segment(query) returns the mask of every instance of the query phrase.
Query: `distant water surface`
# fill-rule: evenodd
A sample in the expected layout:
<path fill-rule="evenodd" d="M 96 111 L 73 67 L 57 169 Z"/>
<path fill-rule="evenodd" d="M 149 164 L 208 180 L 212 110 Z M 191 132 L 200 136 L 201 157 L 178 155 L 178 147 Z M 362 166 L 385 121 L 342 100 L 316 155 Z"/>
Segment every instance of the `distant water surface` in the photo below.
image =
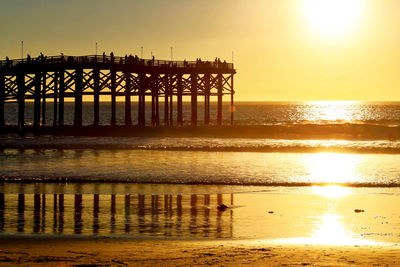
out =
<path fill-rule="evenodd" d="M 244 125 L 298 124 L 310 123 L 317 124 L 348 123 L 361 123 L 385 125 L 400 125 L 400 102 L 363 102 L 341 101 L 318 101 L 316 102 L 235 102 L 235 124 Z M 100 124 L 109 126 L 111 118 L 111 105 L 108 103 L 100 103 Z M 83 105 L 83 124 L 89 125 L 93 123 L 93 103 L 86 101 Z M 6 104 L 6 123 L 11 124 L 17 124 L 17 104 Z M 72 124 L 73 120 L 74 104 L 70 102 L 65 102 L 65 124 Z M 117 124 L 124 124 L 124 102 L 117 102 Z M 33 103 L 27 101 L 25 114 L 27 125 L 33 122 Z M 184 101 L 183 110 L 183 115 L 185 123 L 190 123 L 190 116 L 191 108 L 190 103 Z M 46 123 L 51 125 L 53 120 L 53 106 L 51 102 L 46 105 Z M 230 104 L 224 101 L 223 110 L 223 115 L 224 123 L 230 124 Z M 198 116 L 200 125 L 204 120 L 204 103 L 198 102 Z M 216 124 L 216 103 L 211 102 L 211 124 Z M 133 102 L 131 111 L 133 123 L 137 124 L 137 102 Z M 151 104 L 149 101 L 146 106 L 146 120 L 149 125 L 151 119 Z M 160 114 L 162 119 L 163 113 L 163 103 L 160 101 Z M 174 119 L 176 123 L 176 103 L 174 103 Z"/>

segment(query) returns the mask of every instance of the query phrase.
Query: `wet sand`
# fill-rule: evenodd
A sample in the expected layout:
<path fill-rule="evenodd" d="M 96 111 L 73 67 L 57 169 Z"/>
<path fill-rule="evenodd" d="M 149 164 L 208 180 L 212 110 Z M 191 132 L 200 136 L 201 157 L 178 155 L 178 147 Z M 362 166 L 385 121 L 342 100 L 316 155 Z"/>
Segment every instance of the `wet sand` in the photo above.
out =
<path fill-rule="evenodd" d="M 349 265 L 368 266 L 400 266 L 400 248 L 394 247 L 354 246 L 318 246 L 296 245 L 265 245 L 252 241 L 205 241 L 141 240 L 101 239 L 61 239 L 15 238 L 13 239 L 0 239 L 0 262 L 2 266 L 11 266 L 16 264 L 27 265 L 43 265 L 72 266 L 77 265 L 118 266 L 153 266 L 157 265 L 166 266 L 202 266 L 206 265 L 225 266 L 257 265 L 270 266 L 305 266 L 309 265 L 328 266 L 345 266 Z"/>
<path fill-rule="evenodd" d="M 134 185 L 130 187 L 111 185 L 97 188 L 90 184 L 82 185 L 78 191 L 74 184 L 63 187 L 48 184 L 45 189 L 35 184 L 22 186 L 18 184 L 7 187 L 1 220 L 3 232 L 0 236 L 0 266 L 10 266 L 15 264 L 28 265 L 54 265 L 63 266 L 86 265 L 173 266 L 204 265 L 227 266 L 232 265 L 305 266 L 309 265 L 326 266 L 400 266 L 400 211 L 394 203 L 399 203 L 400 193 L 399 188 L 351 188 L 334 186 L 318 187 L 210 187 L 181 185 L 178 195 L 164 195 L 171 187 L 156 185 L 148 186 Z M 62 214 L 52 207 L 54 193 L 59 195 L 60 190 L 64 191 Z M 222 202 L 231 207 L 224 211 L 217 211 L 216 204 Z M 225 194 L 203 195 L 206 191 L 212 192 L 220 191 Z M 40 202 L 43 192 L 47 193 L 46 204 Z M 17 208 L 23 212 L 16 217 Z M 18 203 L 25 203 L 22 210 Z M 232 190 L 240 191 L 244 191 L 232 194 Z M 142 195 L 133 195 L 137 191 Z M 128 194 L 130 201 L 125 201 Z M 78 196 L 72 193 L 79 191 Z"/>

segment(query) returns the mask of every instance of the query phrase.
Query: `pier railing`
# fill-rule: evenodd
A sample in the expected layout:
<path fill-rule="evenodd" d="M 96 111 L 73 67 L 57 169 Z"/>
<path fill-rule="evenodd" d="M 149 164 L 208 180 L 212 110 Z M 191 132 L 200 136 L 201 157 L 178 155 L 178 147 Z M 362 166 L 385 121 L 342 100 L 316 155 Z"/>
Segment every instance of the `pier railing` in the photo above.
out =
<path fill-rule="evenodd" d="M 234 70 L 234 64 L 223 61 L 223 62 L 217 59 L 213 61 L 204 61 L 200 60 L 196 61 L 177 61 L 153 59 L 143 59 L 136 56 L 127 56 L 123 57 L 119 56 L 94 55 L 80 56 L 71 56 L 62 55 L 58 56 L 41 56 L 34 58 L 14 59 L 0 60 L 0 68 L 11 68 L 23 65 L 37 64 L 52 65 L 64 65 L 69 64 L 73 65 L 78 64 L 98 64 L 96 63 L 105 64 L 125 64 L 141 66 L 169 67 L 180 68 L 204 68 L 225 69 Z"/>

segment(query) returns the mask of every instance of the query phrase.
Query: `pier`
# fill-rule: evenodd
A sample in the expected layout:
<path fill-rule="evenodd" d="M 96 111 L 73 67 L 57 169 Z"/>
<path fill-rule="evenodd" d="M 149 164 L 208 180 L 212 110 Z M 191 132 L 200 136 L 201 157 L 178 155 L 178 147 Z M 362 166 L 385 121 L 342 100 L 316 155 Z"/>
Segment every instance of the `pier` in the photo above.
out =
<path fill-rule="evenodd" d="M 116 126 L 116 102 L 122 98 L 124 102 L 124 126 L 132 126 L 131 103 L 136 98 L 138 105 L 138 111 L 137 126 L 143 126 L 148 125 L 183 126 L 183 97 L 190 98 L 191 112 L 190 126 L 197 126 L 199 120 L 197 108 L 202 97 L 204 106 L 204 125 L 210 125 L 210 101 L 215 98 L 217 105 L 217 112 L 216 125 L 222 125 L 222 103 L 224 95 L 230 95 L 230 124 L 234 123 L 234 76 L 236 72 L 232 63 L 222 62 L 218 59 L 211 61 L 203 61 L 199 59 L 195 61 L 179 61 L 148 59 L 143 59 L 131 56 L 120 57 L 116 56 L 112 55 L 72 56 L 59 56 L 30 58 L 0 61 L 0 131 L 6 126 L 5 119 L 5 114 L 8 103 L 18 103 L 18 131 L 23 132 L 26 124 L 25 115 L 26 101 L 33 101 L 33 119 L 31 123 L 34 131 L 46 125 L 46 102 L 50 102 L 54 105 L 53 110 L 53 127 L 64 127 L 64 102 L 73 100 L 74 106 L 74 114 L 73 127 L 78 128 L 82 127 L 82 107 L 83 99 L 93 98 L 93 126 L 99 126 L 100 118 L 100 103 L 111 101 L 111 118 L 109 126 Z M 145 106 L 151 104 L 151 121 L 147 122 L 145 118 Z M 164 102 L 163 111 L 160 111 L 160 101 Z M 146 103 L 146 97 L 151 99 L 150 103 Z M 172 118 L 175 110 L 176 118 Z M 111 100 L 105 100 L 99 98 L 106 98 Z"/>

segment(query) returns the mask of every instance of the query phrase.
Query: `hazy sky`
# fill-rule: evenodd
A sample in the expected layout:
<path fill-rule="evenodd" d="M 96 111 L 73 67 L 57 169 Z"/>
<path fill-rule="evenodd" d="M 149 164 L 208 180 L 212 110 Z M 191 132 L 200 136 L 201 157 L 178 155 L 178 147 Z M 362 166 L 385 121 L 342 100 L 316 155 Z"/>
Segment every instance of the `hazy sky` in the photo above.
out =
<path fill-rule="evenodd" d="M 170 59 L 170 46 L 174 47 L 174 59 L 180 60 L 200 58 L 211 61 L 216 57 L 230 61 L 234 50 L 234 62 L 238 72 L 235 79 L 236 99 L 241 100 L 400 100 L 400 0 L 316 0 L 326 2 L 327 6 L 322 6 L 312 0 L 114 0 L 0 0 L 0 58 L 19 58 L 21 54 L 20 41 L 24 40 L 25 52 L 35 56 L 42 52 L 48 55 L 56 55 L 62 52 L 67 55 L 95 54 L 95 42 L 99 42 L 99 51 L 113 52 L 117 55 L 140 54 L 140 47 L 144 45 L 144 56 L 149 58 L 152 51 L 157 59 Z"/>

